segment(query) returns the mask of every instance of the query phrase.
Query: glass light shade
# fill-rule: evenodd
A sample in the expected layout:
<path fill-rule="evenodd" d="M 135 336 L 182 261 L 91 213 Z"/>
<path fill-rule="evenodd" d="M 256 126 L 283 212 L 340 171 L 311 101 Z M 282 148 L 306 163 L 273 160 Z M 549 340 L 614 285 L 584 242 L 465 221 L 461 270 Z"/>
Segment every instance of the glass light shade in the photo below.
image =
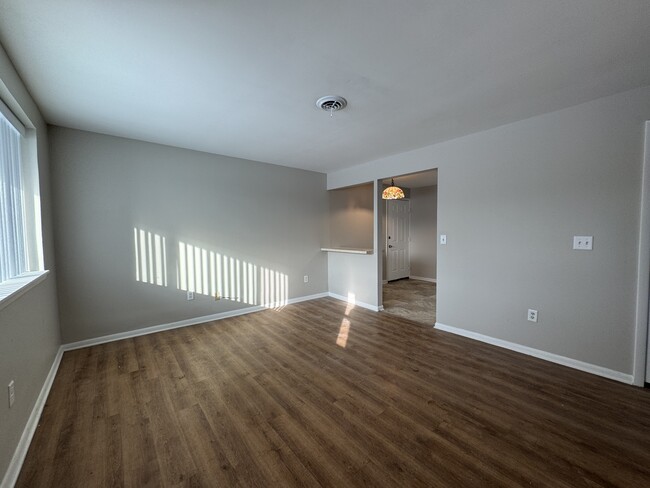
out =
<path fill-rule="evenodd" d="M 391 186 L 383 190 L 382 195 L 382 199 L 390 200 L 391 199 L 404 199 L 405 197 L 404 191 L 400 188 L 394 185 L 394 181 L 391 179 Z"/>

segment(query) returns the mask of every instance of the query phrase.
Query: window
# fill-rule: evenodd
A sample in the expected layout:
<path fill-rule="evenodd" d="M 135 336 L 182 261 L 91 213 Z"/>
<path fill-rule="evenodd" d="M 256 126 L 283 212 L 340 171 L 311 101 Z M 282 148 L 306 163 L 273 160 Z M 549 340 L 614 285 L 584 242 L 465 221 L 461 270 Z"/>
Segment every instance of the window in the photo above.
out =
<path fill-rule="evenodd" d="M 21 134 L 9 121 L 4 115 L 0 115 L 0 246 L 0 282 L 19 276 L 27 271 L 27 261 L 25 241 L 25 225 L 23 207 L 23 196 L 21 158 Z"/>
<path fill-rule="evenodd" d="M 27 129 L 6 105 L 0 101 L 0 307 L 4 306 L 14 298 L 44 277 L 42 251 L 40 221 L 40 201 L 38 186 L 35 131 Z"/>

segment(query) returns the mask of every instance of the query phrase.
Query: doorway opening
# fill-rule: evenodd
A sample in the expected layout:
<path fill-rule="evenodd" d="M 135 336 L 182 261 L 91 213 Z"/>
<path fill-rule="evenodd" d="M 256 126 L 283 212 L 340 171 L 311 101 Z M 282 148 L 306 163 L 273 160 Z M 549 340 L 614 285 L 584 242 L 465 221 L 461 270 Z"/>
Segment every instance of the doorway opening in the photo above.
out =
<path fill-rule="evenodd" d="M 380 220 L 381 224 L 382 266 L 381 289 L 382 305 L 385 312 L 428 325 L 436 325 L 437 265 L 437 213 L 438 169 L 394 177 L 395 184 L 404 190 L 406 198 L 399 200 L 382 200 Z M 390 185 L 391 179 L 380 180 L 382 189 Z"/>

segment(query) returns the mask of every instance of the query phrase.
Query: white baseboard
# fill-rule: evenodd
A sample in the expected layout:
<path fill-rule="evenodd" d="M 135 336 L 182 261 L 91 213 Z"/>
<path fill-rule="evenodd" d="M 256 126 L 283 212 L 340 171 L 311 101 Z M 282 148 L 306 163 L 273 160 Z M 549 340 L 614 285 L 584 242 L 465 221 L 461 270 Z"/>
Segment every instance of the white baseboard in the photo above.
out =
<path fill-rule="evenodd" d="M 629 374 L 624 373 L 589 363 L 584 362 L 552 353 L 488 336 L 468 330 L 462 329 L 436 322 L 434 327 L 437 329 L 511 350 L 579 370 L 624 383 L 629 384 L 633 384 L 633 376 Z"/>
<path fill-rule="evenodd" d="M 26 424 L 21 437 L 2 481 L 0 488 L 13 488 L 17 480 L 39 421 L 60 364 L 64 349 L 60 346 L 52 365 Z"/>
<path fill-rule="evenodd" d="M 65 344 L 62 347 L 64 351 L 68 351 L 135 337 L 188 326 L 201 324 L 204 323 L 252 313 L 268 309 L 277 308 L 287 305 L 329 296 L 327 292 L 290 299 L 285 303 L 274 303 L 267 306 L 254 306 L 192 318 L 170 323 L 152 326 L 99 337 L 93 338 L 71 343 Z"/>
<path fill-rule="evenodd" d="M 355 300 L 353 301 L 349 300 L 347 297 L 330 292 L 329 291 L 328 296 L 342 301 L 348 303 L 367 309 L 377 312 L 383 310 L 383 306 L 378 306 L 369 304 Z"/>
<path fill-rule="evenodd" d="M 432 278 L 423 277 L 419 276 L 409 276 L 409 279 L 417 280 L 422 281 L 436 283 L 437 281 L 436 279 Z"/>
<path fill-rule="evenodd" d="M 190 326 L 237 316 L 264 310 L 267 308 L 260 306 L 254 306 L 193 318 L 170 323 L 157 325 L 88 339 L 76 342 L 65 344 L 62 346 L 64 351 L 68 351 L 88 347 L 121 340 L 178 328 Z"/>
<path fill-rule="evenodd" d="M 328 297 L 330 293 L 326 292 L 325 292 L 320 293 L 291 299 L 288 300 L 287 304 L 292 304 L 316 299 L 321 298 Z"/>

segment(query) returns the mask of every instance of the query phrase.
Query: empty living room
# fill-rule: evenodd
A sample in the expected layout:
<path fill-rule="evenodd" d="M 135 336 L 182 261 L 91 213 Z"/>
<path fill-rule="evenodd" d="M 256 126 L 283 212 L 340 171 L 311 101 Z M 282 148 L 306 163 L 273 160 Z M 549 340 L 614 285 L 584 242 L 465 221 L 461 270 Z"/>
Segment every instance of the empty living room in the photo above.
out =
<path fill-rule="evenodd" d="M 650 487 L 650 2 L 645 0 L 347 1 L 87 1 L 0 0 L 0 488 L 187 487 Z"/>

